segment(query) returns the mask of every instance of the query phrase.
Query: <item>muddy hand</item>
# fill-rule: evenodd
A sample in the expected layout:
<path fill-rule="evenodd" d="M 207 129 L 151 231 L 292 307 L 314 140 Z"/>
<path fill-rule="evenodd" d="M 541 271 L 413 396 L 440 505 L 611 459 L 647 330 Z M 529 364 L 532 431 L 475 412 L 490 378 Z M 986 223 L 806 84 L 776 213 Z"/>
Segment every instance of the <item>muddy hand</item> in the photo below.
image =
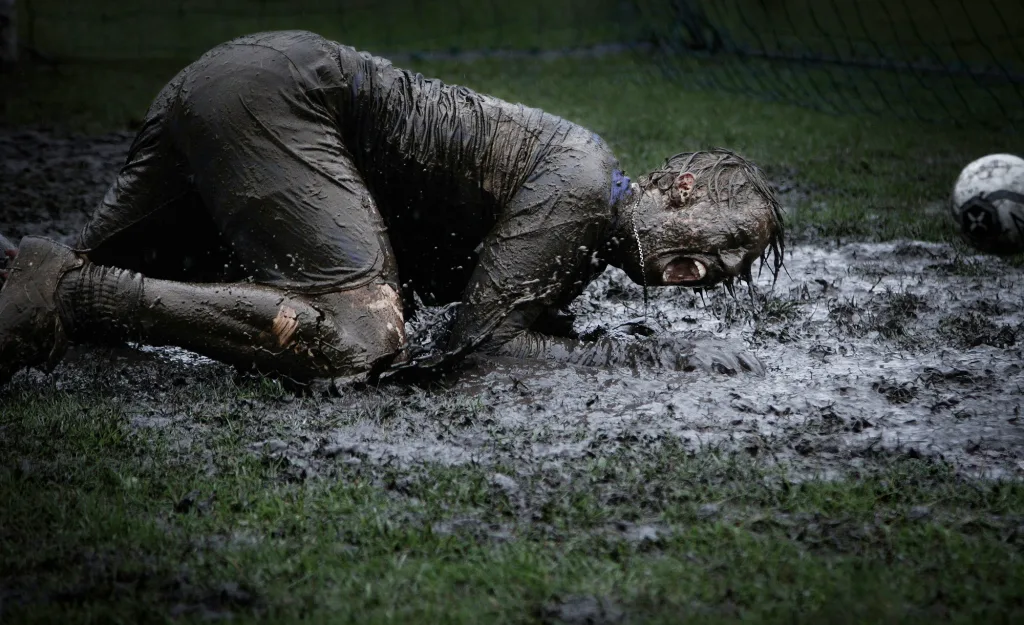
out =
<path fill-rule="evenodd" d="M 408 356 L 410 360 L 419 360 L 435 352 L 440 352 L 447 343 L 461 305 L 459 301 L 442 307 L 432 307 L 420 309 L 407 325 Z"/>
<path fill-rule="evenodd" d="M 694 342 L 692 350 L 688 355 L 688 364 L 692 367 L 700 368 L 705 370 L 732 375 L 742 372 L 749 372 L 762 377 L 765 373 L 765 367 L 757 357 L 747 351 L 735 351 L 727 343 L 709 340 Z"/>

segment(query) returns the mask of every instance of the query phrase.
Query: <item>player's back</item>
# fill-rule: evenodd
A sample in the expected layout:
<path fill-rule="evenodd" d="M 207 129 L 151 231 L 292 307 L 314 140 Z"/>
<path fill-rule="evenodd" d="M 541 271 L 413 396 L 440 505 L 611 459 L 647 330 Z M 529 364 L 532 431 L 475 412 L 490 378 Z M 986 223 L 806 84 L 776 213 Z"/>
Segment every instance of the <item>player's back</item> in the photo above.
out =
<path fill-rule="evenodd" d="M 502 100 L 393 66 L 390 61 L 339 45 L 339 58 L 347 88 L 337 94 L 342 134 L 383 215 L 394 251 L 404 275 L 419 274 L 417 282 L 431 285 L 424 295 L 439 302 L 458 298 L 476 263 L 479 245 L 522 186 L 528 183 L 542 161 L 567 148 L 577 150 L 584 144 L 606 151 L 589 130 L 535 108 Z M 575 181 L 566 178 L 567 187 Z"/>
<path fill-rule="evenodd" d="M 573 135 L 586 132 L 577 125 L 538 109 L 512 103 L 393 66 L 390 61 L 340 45 L 340 58 L 348 89 L 339 99 L 343 137 L 388 217 L 408 217 L 412 212 L 433 211 L 470 218 L 469 213 L 498 211 L 524 183 L 550 148 L 559 146 Z"/>

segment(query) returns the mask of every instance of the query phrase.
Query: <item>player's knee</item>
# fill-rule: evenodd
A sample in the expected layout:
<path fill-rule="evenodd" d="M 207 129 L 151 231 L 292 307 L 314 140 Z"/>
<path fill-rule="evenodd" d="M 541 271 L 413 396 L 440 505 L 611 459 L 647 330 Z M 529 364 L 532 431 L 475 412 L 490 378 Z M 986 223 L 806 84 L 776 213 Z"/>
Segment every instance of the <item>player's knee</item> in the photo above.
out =
<path fill-rule="evenodd" d="M 392 362 L 402 354 L 406 344 L 401 298 L 398 292 L 388 284 L 371 284 L 357 289 L 318 297 L 317 301 L 325 305 L 330 310 L 321 321 L 322 339 L 319 349 L 323 361 L 327 362 L 333 376 L 344 376 L 379 370 Z"/>

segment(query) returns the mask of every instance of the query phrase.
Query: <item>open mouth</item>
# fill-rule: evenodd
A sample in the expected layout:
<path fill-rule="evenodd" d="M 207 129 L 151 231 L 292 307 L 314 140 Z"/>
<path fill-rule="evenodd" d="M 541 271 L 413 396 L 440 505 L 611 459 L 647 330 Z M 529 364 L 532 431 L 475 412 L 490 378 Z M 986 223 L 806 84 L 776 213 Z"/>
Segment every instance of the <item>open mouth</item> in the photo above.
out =
<path fill-rule="evenodd" d="M 687 284 L 701 281 L 707 274 L 707 268 L 703 263 L 695 259 L 682 257 L 674 259 L 667 264 L 663 271 L 662 279 L 665 284 Z"/>

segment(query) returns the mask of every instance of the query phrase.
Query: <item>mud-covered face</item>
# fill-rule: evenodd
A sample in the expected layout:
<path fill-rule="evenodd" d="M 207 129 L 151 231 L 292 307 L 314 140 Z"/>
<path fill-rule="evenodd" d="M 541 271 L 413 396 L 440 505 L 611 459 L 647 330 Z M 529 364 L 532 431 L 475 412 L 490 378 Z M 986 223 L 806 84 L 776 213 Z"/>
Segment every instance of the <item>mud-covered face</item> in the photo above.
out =
<path fill-rule="evenodd" d="M 691 173 L 685 172 L 676 179 L 674 187 L 666 191 L 650 186 L 641 192 L 637 186 L 634 190 L 641 197 L 632 213 L 631 242 L 626 244 L 622 267 L 634 282 L 651 286 L 671 286 L 709 287 L 731 279 L 749 280 L 752 265 L 762 256 L 769 245 L 777 224 L 770 204 L 748 184 L 711 190 L 707 185 L 698 184 Z M 642 249 L 642 262 L 638 251 L 638 247 Z"/>

